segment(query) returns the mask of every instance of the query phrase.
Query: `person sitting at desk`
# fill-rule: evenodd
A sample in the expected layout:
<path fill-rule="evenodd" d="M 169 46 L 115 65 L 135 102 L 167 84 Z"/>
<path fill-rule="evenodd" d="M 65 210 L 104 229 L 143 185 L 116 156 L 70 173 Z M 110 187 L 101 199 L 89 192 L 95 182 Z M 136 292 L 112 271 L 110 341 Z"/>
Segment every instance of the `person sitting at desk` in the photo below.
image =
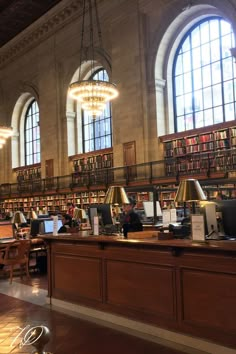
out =
<path fill-rule="evenodd" d="M 62 222 L 63 224 L 58 231 L 58 233 L 65 233 L 69 231 L 69 230 L 72 226 L 72 219 L 71 215 L 67 214 L 64 214 L 62 217 Z"/>
<path fill-rule="evenodd" d="M 136 202 L 133 198 L 129 198 L 130 204 L 125 204 L 123 207 L 124 212 L 123 227 L 124 237 L 127 238 L 127 236 L 128 232 L 132 232 L 143 231 L 143 226 L 139 216 L 135 211 L 134 209 L 136 204 Z"/>

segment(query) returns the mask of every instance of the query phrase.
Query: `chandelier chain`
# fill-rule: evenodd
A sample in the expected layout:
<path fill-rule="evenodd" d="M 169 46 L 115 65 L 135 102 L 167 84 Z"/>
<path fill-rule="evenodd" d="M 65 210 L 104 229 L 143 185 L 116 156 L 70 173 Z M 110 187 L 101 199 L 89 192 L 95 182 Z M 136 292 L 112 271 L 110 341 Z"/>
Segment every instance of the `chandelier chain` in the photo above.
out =
<path fill-rule="evenodd" d="M 83 7 L 82 22 L 81 37 L 80 54 L 80 64 L 82 64 L 83 56 L 84 39 L 84 35 L 85 19 L 85 8 L 86 0 L 84 0 L 83 3 Z M 82 68 L 81 70 L 82 65 L 80 65 L 79 68 L 79 80 L 81 80 L 81 72 Z"/>
<path fill-rule="evenodd" d="M 81 40 L 80 55 L 79 76 L 79 80 L 70 84 L 69 89 L 69 95 L 81 103 L 81 108 L 89 112 L 94 119 L 97 115 L 102 115 L 108 102 L 112 100 L 118 96 L 118 92 L 116 85 L 107 80 L 104 81 L 100 79 L 93 79 L 93 75 L 95 71 L 95 49 L 94 45 L 95 39 L 97 40 L 103 55 L 104 50 L 102 46 L 102 37 L 96 0 L 83 0 L 83 14 L 82 23 Z M 87 79 L 81 79 L 82 63 L 84 58 L 90 65 L 91 76 Z M 89 45 L 85 47 L 84 43 L 85 35 L 85 21 L 86 11 L 87 13 L 89 23 L 87 25 L 88 31 L 88 37 L 90 41 Z M 87 58 L 87 53 L 88 53 L 91 59 Z M 94 38 L 96 34 L 98 37 Z"/>
<path fill-rule="evenodd" d="M 90 48 L 92 52 L 91 55 L 91 71 L 93 74 L 94 70 L 94 36 L 93 21 L 93 17 L 92 4 L 92 0 L 89 0 L 89 12 L 90 28 Z"/>

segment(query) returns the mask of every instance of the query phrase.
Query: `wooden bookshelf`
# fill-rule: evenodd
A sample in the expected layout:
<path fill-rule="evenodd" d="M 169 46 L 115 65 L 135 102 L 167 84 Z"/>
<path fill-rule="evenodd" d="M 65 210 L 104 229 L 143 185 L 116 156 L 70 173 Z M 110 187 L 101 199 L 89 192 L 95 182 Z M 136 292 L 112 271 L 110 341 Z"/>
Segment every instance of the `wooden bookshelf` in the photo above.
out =
<path fill-rule="evenodd" d="M 35 164 L 35 165 L 20 167 L 13 170 L 16 172 L 16 178 L 18 184 L 23 183 L 27 181 L 34 180 L 40 180 L 41 178 L 41 166 L 40 164 Z"/>
<path fill-rule="evenodd" d="M 236 129 L 235 122 L 227 122 L 208 127 L 201 128 L 185 132 L 167 135 L 159 138 L 164 145 L 165 172 L 167 176 L 171 176 L 185 174 L 201 173 L 205 174 L 209 170 L 216 172 L 221 171 L 225 171 L 236 167 Z"/>
<path fill-rule="evenodd" d="M 100 151 L 93 154 L 86 154 L 78 155 L 77 157 L 73 158 L 73 172 L 84 172 L 101 169 L 114 167 L 113 166 L 113 153 L 111 149 L 103 149 L 105 150 L 100 150 Z"/>
<path fill-rule="evenodd" d="M 84 186 L 93 183 L 99 184 L 98 183 L 104 184 L 104 170 L 108 170 L 108 169 L 113 167 L 113 149 L 105 149 L 94 152 L 94 154 L 88 153 L 75 156 L 72 158 L 73 164 L 73 181 L 75 185 L 78 184 Z M 108 177 L 111 181 L 112 177 L 113 179 L 112 175 Z"/>
<path fill-rule="evenodd" d="M 73 193 L 60 194 L 32 196 L 24 197 L 8 198 L 0 201 L 0 207 L 1 213 L 5 214 L 10 212 L 13 213 L 16 211 L 21 210 L 26 213 L 32 209 L 39 213 L 39 212 L 46 213 L 48 212 L 51 213 L 59 212 L 64 213 L 67 211 L 67 203 L 79 204 L 82 209 L 87 209 L 90 204 L 94 204 L 103 203 L 106 191 L 104 190 L 98 190 L 94 191 L 84 191 Z"/>

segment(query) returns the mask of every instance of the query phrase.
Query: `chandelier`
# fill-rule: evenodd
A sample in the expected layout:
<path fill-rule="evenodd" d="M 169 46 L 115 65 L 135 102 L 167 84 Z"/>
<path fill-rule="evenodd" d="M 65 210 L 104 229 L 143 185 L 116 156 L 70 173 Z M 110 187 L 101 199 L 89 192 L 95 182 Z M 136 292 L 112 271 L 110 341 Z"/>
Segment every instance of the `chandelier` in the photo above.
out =
<path fill-rule="evenodd" d="M 69 95 L 74 99 L 81 102 L 82 109 L 89 112 L 94 118 L 102 113 L 105 108 L 106 103 L 118 96 L 118 91 L 115 84 L 108 81 L 96 80 L 91 79 L 87 80 L 81 80 L 81 73 L 82 61 L 84 56 L 87 52 L 88 47 L 84 46 L 85 19 L 86 7 L 86 2 L 88 2 L 89 23 L 90 37 L 90 43 L 89 48 L 91 52 L 91 65 L 90 63 L 91 73 L 95 72 L 94 63 L 94 44 L 95 30 L 93 25 L 96 24 L 97 28 L 97 34 L 99 42 L 100 49 L 104 51 L 102 45 L 102 41 L 100 25 L 98 15 L 97 4 L 97 0 L 93 0 L 93 7 L 92 4 L 92 0 L 83 0 L 83 8 L 82 29 L 81 36 L 80 57 L 79 76 L 79 80 L 69 85 Z"/>
<path fill-rule="evenodd" d="M 11 127 L 1 126 L 0 127 L 0 148 L 2 148 L 4 144 L 5 144 L 7 139 L 11 136 L 12 136 L 13 132 L 12 128 Z"/>

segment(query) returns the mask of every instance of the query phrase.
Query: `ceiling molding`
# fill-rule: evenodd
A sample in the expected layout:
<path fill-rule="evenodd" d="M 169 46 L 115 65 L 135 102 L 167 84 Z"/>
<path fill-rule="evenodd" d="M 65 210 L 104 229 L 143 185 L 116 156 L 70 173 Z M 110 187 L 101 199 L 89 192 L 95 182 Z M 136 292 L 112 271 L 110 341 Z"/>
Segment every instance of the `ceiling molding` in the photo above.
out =
<path fill-rule="evenodd" d="M 58 30 L 66 24 L 70 22 L 75 18 L 80 16 L 82 8 L 82 0 L 74 0 L 72 1 L 63 1 L 50 10 L 26 29 L 11 40 L 5 45 L 0 49 L 0 68 L 2 68 L 17 57 L 21 55 L 36 46 L 42 41 L 49 37 Z"/>

